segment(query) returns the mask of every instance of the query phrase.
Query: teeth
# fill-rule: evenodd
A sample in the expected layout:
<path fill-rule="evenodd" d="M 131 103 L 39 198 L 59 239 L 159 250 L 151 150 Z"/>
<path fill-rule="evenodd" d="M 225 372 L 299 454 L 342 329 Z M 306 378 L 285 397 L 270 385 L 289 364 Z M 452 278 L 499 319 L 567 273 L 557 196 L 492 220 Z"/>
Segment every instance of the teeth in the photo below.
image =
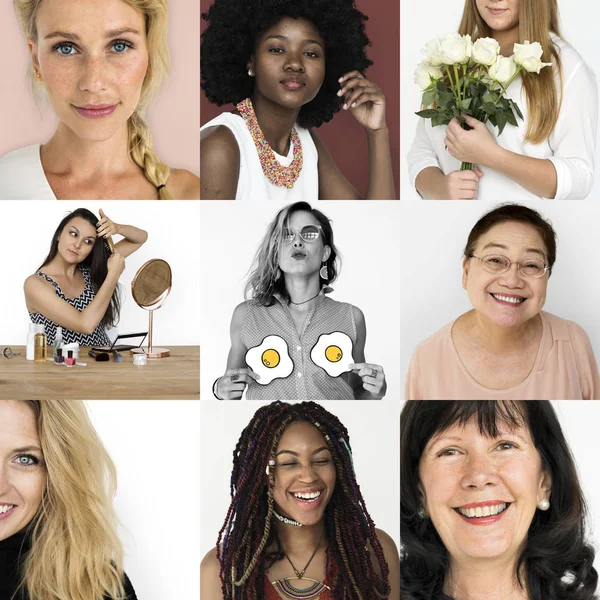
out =
<path fill-rule="evenodd" d="M 468 518 L 477 518 L 493 516 L 498 514 L 502 512 L 506 509 L 507 505 L 506 503 L 502 503 L 494 506 L 490 506 L 471 508 L 465 508 L 467 509 L 459 508 L 457 509 L 459 513 Z"/>
<path fill-rule="evenodd" d="M 3 514 L 7 512 L 15 506 L 11 504 L 7 505 L 0 505 L 0 514 Z"/>
<path fill-rule="evenodd" d="M 511 303 L 515 304 L 519 304 L 523 302 L 526 298 L 517 298 L 496 294 L 492 294 L 494 298 L 495 298 L 502 301 Z"/>
<path fill-rule="evenodd" d="M 313 502 L 320 497 L 321 493 L 320 491 L 316 491 L 318 492 L 304 493 L 293 493 L 293 496 L 298 499 L 309 502 Z"/>

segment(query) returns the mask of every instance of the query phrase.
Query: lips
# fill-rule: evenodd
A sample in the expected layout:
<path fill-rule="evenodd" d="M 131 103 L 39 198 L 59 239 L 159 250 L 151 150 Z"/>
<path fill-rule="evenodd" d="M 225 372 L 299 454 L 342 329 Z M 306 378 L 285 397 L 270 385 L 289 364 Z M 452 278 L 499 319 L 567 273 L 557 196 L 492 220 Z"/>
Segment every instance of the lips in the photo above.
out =
<path fill-rule="evenodd" d="M 292 253 L 291 257 L 295 259 L 302 259 L 307 257 L 306 253 L 299 251 Z"/>
<path fill-rule="evenodd" d="M 512 306 L 518 306 L 523 303 L 528 299 L 518 295 L 513 294 L 497 293 L 490 293 L 490 295 L 493 299 L 502 304 Z"/>
<path fill-rule="evenodd" d="M 80 106 L 73 105 L 74 110 L 83 117 L 92 119 L 101 118 L 105 118 L 113 114 L 119 104 L 89 104 Z"/>
<path fill-rule="evenodd" d="M 279 82 L 287 89 L 293 91 L 299 90 L 306 86 L 306 82 L 302 78 L 295 76 L 288 76 Z"/>
<path fill-rule="evenodd" d="M 504 9 L 494 8 L 488 7 L 489 12 L 493 13 L 492 14 L 497 16 L 498 15 L 505 13 L 508 9 Z"/>

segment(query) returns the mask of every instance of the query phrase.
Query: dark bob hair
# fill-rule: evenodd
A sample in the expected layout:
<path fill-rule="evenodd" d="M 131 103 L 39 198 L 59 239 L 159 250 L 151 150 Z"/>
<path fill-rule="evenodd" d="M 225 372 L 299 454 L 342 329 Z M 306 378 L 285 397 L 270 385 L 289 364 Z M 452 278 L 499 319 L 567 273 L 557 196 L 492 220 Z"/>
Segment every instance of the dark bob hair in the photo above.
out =
<path fill-rule="evenodd" d="M 107 262 L 111 252 L 105 239 L 96 241 L 89 255 L 79 265 L 89 270 L 92 287 L 95 294 L 105 281 L 108 272 Z M 90 211 L 84 208 L 78 208 L 63 218 L 53 235 L 48 255 L 40 266 L 38 270 L 50 263 L 58 253 L 58 240 L 64 228 L 73 218 L 80 217 L 87 221 L 96 229 L 99 219 Z M 100 324 L 103 327 L 107 328 L 115 326 L 119 320 L 121 304 L 119 283 L 115 288 L 110 302 Z"/>
<path fill-rule="evenodd" d="M 516 574 L 519 582 L 527 591 L 531 600 L 594 600 L 598 576 L 593 566 L 595 551 L 585 540 L 585 522 L 586 508 L 574 461 L 550 401 L 407 401 L 401 413 L 401 592 L 403 600 L 454 600 L 443 592 L 446 575 L 450 564 L 450 557 L 430 519 L 419 516 L 422 502 L 419 490 L 419 463 L 424 449 L 432 437 L 456 424 L 464 425 L 472 420 L 476 422 L 482 435 L 492 438 L 499 437 L 499 423 L 512 429 L 523 426 L 528 428 L 543 465 L 552 477 L 550 507 L 548 511 L 537 511 L 530 526 L 525 547 L 517 561 Z"/>
<path fill-rule="evenodd" d="M 365 49 L 370 43 L 365 33 L 365 22 L 368 18 L 356 8 L 353 0 L 216 0 L 202 17 L 210 24 L 202 35 L 201 50 L 201 86 L 210 102 L 220 105 L 228 103 L 236 104 L 253 94 L 254 79 L 247 75 L 247 64 L 255 49 L 255 42 L 261 34 L 284 17 L 304 18 L 316 25 L 325 41 L 325 55 L 326 73 L 322 87 L 315 98 L 301 108 L 298 118 L 299 125 L 306 128 L 317 127 L 323 123 L 330 121 L 343 104 L 343 98 L 338 97 L 339 84 L 338 79 L 344 74 L 353 70 L 363 72 L 373 63 L 367 57 Z"/>
<path fill-rule="evenodd" d="M 548 264 L 550 275 L 556 259 L 557 236 L 551 223 L 543 218 L 537 211 L 522 205 L 511 203 L 507 203 L 496 208 L 483 215 L 477 222 L 470 232 L 464 251 L 464 256 L 470 258 L 474 252 L 479 238 L 496 225 L 507 222 L 523 223 L 532 226 L 539 234 L 546 248 Z"/>

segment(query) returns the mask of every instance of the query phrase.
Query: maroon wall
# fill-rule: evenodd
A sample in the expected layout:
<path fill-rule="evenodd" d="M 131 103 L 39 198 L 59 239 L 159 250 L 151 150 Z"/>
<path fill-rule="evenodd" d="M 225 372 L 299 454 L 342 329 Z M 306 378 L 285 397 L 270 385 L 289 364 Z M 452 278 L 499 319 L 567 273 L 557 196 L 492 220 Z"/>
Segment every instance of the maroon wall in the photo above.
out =
<path fill-rule="evenodd" d="M 383 0 L 356 0 L 357 7 L 369 17 L 365 27 L 372 44 L 368 50 L 368 56 L 374 63 L 365 75 L 380 86 L 386 95 L 387 105 L 387 121 L 390 132 L 390 138 L 396 193 L 398 198 L 399 190 L 399 29 L 400 18 L 398 1 L 387 2 Z M 330 152 L 342 173 L 358 188 L 363 195 L 366 191 L 368 178 L 368 162 L 366 137 L 363 129 L 349 112 L 340 111 L 333 119 L 316 130 Z M 202 92 L 201 97 L 200 113 L 201 125 L 207 122 L 225 110 L 232 110 L 232 105 L 219 107 L 210 103 Z M 201 9 L 204 13 L 212 3 L 212 0 L 201 0 Z M 207 22 L 202 19 L 201 26 L 203 32 Z"/>

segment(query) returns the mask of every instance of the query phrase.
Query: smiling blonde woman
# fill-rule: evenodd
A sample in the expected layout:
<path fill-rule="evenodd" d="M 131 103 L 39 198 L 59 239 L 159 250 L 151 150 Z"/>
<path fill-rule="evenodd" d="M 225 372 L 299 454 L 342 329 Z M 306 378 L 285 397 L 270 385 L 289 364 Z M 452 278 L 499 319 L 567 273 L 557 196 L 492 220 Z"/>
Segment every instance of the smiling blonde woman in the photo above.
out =
<path fill-rule="evenodd" d="M 78 401 L 0 401 L 0 508 L 3 512 L 0 524 L 0 597 L 13 600 L 136 600 L 136 595 L 122 568 L 122 547 L 116 533 L 116 519 L 111 505 L 117 484 L 115 467 L 92 425 L 82 402 Z"/>
<path fill-rule="evenodd" d="M 60 122 L 55 133 L 46 144 L 29 146 L 9 153 L 0 162 L 0 199 L 199 199 L 199 179 L 188 171 L 171 169 L 161 161 L 152 147 L 152 138 L 144 117 L 144 110 L 168 71 L 167 20 L 167 0 L 108 0 L 101 2 L 86 0 L 13 0 L 30 50 L 34 90 L 45 92 Z"/>

